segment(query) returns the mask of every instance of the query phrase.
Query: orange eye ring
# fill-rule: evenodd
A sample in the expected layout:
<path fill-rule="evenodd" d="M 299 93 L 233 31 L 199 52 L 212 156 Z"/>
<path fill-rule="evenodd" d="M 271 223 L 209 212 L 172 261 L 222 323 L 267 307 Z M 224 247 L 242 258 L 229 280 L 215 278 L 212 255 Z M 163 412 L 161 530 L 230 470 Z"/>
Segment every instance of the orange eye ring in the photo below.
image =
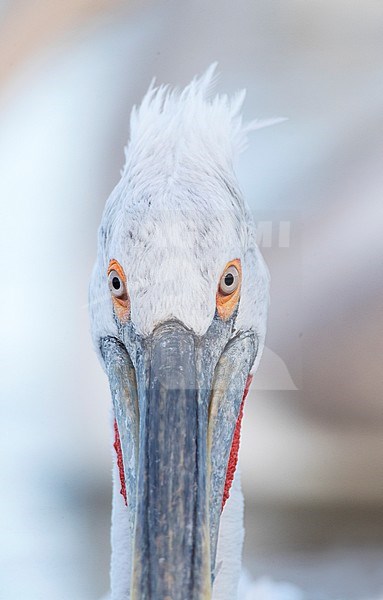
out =
<path fill-rule="evenodd" d="M 216 295 L 216 305 L 218 314 L 222 320 L 226 320 L 231 316 L 235 309 L 239 300 L 242 280 L 242 272 L 240 259 L 235 259 L 227 264 L 221 276 Z"/>
<path fill-rule="evenodd" d="M 118 318 L 122 322 L 126 322 L 130 316 L 130 300 L 127 288 L 126 276 L 124 270 L 117 260 L 112 259 L 109 264 L 107 273 L 108 279 L 108 283 L 110 291 L 115 312 Z"/>

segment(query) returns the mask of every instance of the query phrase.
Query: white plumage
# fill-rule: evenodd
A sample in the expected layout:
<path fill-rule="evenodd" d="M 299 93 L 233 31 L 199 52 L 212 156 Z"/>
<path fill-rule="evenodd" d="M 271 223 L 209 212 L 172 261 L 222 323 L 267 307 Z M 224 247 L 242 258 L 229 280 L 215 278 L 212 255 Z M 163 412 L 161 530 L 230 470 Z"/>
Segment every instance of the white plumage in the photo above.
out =
<path fill-rule="evenodd" d="M 225 95 L 209 96 L 214 80 L 214 65 L 199 79 L 194 79 L 183 91 L 169 90 L 167 86 L 156 88 L 151 85 L 140 106 L 132 110 L 130 139 L 126 151 L 126 163 L 120 180 L 107 202 L 100 229 L 97 261 L 91 284 L 91 311 L 93 336 L 97 340 L 104 330 L 108 332 L 115 328 L 110 307 L 110 299 L 104 275 L 109 255 L 120 251 L 128 257 L 130 276 L 130 294 L 138 300 L 132 304 L 132 317 L 141 334 L 151 331 L 155 322 L 164 319 L 174 306 L 173 297 L 182 293 L 177 306 L 180 314 L 175 315 L 200 334 L 204 331 L 211 320 L 216 281 L 223 267 L 233 254 L 239 253 L 244 260 L 244 289 L 237 324 L 255 327 L 263 338 L 265 331 L 265 312 L 268 295 L 267 272 L 255 243 L 252 217 L 243 200 L 234 171 L 234 164 L 246 144 L 248 131 L 281 121 L 279 118 L 243 124 L 240 112 L 245 95 L 244 90 L 231 99 Z"/>
<path fill-rule="evenodd" d="M 176 320 L 199 336 L 203 336 L 214 318 L 217 284 L 226 263 L 235 258 L 241 261 L 243 275 L 240 301 L 235 321 L 235 332 L 250 331 L 257 337 L 258 349 L 252 369 L 257 369 L 264 345 L 268 300 L 268 272 L 255 241 L 254 224 L 240 190 L 234 171 L 234 165 L 240 152 L 245 148 L 249 131 L 278 121 L 242 123 L 241 109 L 245 94 L 244 90 L 231 98 L 225 95 L 209 96 L 214 80 L 214 64 L 201 78 L 195 79 L 182 91 L 151 85 L 140 106 L 132 109 L 130 138 L 126 151 L 126 162 L 120 181 L 107 202 L 99 233 L 98 252 L 90 289 L 90 307 L 93 339 L 98 353 L 103 336 L 119 336 L 119 326 L 114 314 L 106 274 L 110 260 L 118 257 L 127 276 L 131 306 L 131 319 L 137 333 L 148 337 L 159 323 Z M 213 593 L 213 600 L 233 600 L 237 593 L 240 572 L 243 535 L 243 501 L 238 470 L 228 500 L 221 516 Z M 112 527 L 112 600 L 127 600 L 131 583 L 129 570 L 125 567 L 130 561 L 132 549 L 129 533 L 129 513 L 119 492 L 120 481 L 115 467 Z"/>

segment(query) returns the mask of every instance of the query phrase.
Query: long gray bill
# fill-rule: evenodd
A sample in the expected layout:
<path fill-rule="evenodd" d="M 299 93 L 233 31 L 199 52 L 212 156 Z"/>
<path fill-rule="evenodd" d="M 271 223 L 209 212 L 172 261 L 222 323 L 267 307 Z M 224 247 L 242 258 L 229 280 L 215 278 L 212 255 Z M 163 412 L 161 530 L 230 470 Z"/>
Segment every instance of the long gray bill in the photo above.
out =
<path fill-rule="evenodd" d="M 150 348 L 145 348 L 145 356 L 151 358 L 141 367 L 138 385 L 140 412 L 140 440 L 139 444 L 137 503 L 131 599 L 137 600 L 201 600 L 211 597 L 211 584 L 206 480 L 207 410 L 206 403 L 200 401 L 196 372 L 194 335 L 180 324 L 168 323 L 156 329 L 150 340 Z"/>

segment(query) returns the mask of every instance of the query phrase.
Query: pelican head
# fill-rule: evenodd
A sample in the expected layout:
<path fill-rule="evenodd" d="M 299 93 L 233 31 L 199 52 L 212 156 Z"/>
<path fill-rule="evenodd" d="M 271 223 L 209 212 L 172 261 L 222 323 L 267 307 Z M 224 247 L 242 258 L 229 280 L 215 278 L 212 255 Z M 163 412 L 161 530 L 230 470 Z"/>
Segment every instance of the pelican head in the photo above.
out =
<path fill-rule="evenodd" d="M 255 241 L 253 221 L 241 194 L 232 165 L 245 144 L 247 131 L 258 126 L 256 122 L 243 127 L 240 115 L 243 92 L 231 99 L 224 95 L 208 98 L 214 72 L 212 67 L 201 78 L 193 80 L 182 92 L 152 85 L 138 108 L 132 110 L 130 135 L 122 177 L 107 202 L 99 231 L 98 253 L 90 288 L 91 326 L 95 346 L 110 384 L 121 490 L 117 501 L 118 525 L 115 576 L 121 583 L 112 584 L 112 598 L 138 600 L 210 600 L 217 571 L 217 544 L 220 522 L 235 470 L 242 405 L 252 373 L 258 364 L 264 343 L 268 300 L 268 273 Z"/>

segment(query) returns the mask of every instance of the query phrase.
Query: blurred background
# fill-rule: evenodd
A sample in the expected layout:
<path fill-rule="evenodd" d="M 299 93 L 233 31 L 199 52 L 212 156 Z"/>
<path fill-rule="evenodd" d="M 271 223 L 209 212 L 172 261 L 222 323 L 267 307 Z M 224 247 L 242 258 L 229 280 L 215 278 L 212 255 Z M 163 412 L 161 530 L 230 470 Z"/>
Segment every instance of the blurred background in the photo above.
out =
<path fill-rule="evenodd" d="M 291 599 L 292 588 L 284 586 L 279 596 L 270 595 L 266 578 L 293 583 L 304 600 L 375 600 L 383 594 L 383 443 L 382 376 L 383 124 L 383 4 L 378 0 L 283 0 L 139 1 L 130 0 L 0 0 L 0 140 L 1 394 L 0 599 L 10 600 L 95 600 L 108 589 L 111 465 L 108 385 L 91 347 L 87 311 L 87 288 L 96 249 L 96 233 L 106 198 L 119 178 L 131 107 L 142 98 L 154 74 L 159 82 L 183 85 L 217 59 L 221 75 L 216 89 L 231 92 L 246 86 L 245 118 L 287 116 L 290 121 L 253 133 L 238 170 L 241 186 L 258 222 L 258 239 L 272 275 L 271 300 L 267 348 L 246 406 L 241 449 L 242 478 L 246 501 L 246 536 L 244 562 L 252 576 L 264 581 L 260 600 Z"/>

